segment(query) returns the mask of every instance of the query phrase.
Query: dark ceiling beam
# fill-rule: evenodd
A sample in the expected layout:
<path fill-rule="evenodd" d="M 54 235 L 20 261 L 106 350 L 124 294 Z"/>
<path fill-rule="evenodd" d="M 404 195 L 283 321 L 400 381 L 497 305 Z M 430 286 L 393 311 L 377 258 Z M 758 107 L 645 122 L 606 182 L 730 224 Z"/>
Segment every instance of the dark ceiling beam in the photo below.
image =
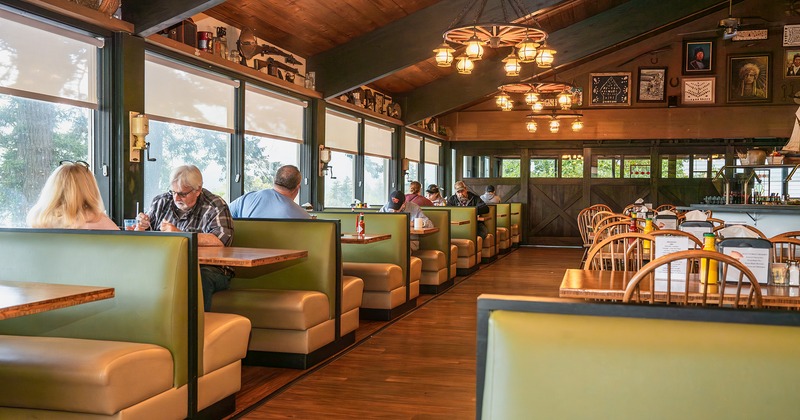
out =
<path fill-rule="evenodd" d="M 632 0 L 624 4 L 550 34 L 547 42 L 557 50 L 556 63 L 573 63 L 580 62 L 596 53 L 625 46 L 627 42 L 642 41 L 636 38 L 645 34 L 649 37 L 653 35 L 726 8 L 727 2 L 722 3 L 718 0 Z M 405 111 L 404 120 L 407 124 L 450 111 L 494 93 L 500 85 L 509 81 L 498 62 L 493 63 L 481 61 L 477 63 L 472 75 L 466 76 L 455 73 L 413 91 L 404 97 L 399 97 Z"/>
<path fill-rule="evenodd" d="M 441 44 L 443 32 L 450 26 L 457 15 L 462 11 L 469 0 L 445 0 L 400 19 L 344 44 L 308 58 L 307 63 L 308 69 L 317 73 L 316 89 L 322 92 L 326 98 L 334 97 L 432 57 L 434 48 Z M 481 21 L 489 21 L 502 20 L 503 14 L 498 2 L 488 2 Z M 564 0 L 524 0 L 523 2 L 528 11 L 535 11 L 554 6 Z M 465 20 L 470 20 L 472 16 L 470 12 Z"/>
<path fill-rule="evenodd" d="M 122 2 L 122 15 L 124 20 L 134 24 L 134 34 L 144 37 L 154 34 L 179 22 L 211 8 L 224 2 L 225 0 L 136 0 Z"/>

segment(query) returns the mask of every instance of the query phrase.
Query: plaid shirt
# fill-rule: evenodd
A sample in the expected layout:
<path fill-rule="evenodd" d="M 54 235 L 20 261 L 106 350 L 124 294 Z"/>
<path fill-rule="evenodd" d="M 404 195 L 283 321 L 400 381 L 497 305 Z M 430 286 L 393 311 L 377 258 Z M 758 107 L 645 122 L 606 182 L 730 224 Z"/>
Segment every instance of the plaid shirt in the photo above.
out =
<path fill-rule="evenodd" d="M 213 194 L 206 189 L 202 189 L 202 193 L 198 197 L 197 201 L 192 208 L 181 216 L 180 211 L 174 203 L 172 193 L 165 193 L 155 197 L 148 212 L 151 230 L 160 230 L 160 223 L 165 220 L 173 224 L 182 231 L 187 232 L 209 233 L 215 235 L 226 246 L 230 246 L 233 238 L 233 224 L 232 217 L 227 204 L 222 198 Z"/>

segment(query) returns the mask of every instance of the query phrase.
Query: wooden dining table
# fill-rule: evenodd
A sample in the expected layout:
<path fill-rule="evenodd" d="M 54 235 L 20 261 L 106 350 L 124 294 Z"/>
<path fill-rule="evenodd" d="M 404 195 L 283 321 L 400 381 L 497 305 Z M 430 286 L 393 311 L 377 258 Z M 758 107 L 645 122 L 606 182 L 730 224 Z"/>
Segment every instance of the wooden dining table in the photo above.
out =
<path fill-rule="evenodd" d="M 240 247 L 198 247 L 198 260 L 200 264 L 211 265 L 241 267 L 254 267 L 278 263 L 303 258 L 308 256 L 308 251 L 304 250 L 278 249 Z"/>
<path fill-rule="evenodd" d="M 110 287 L 103 287 L 33 282 L 0 281 L 0 320 L 38 313 L 101 300 L 113 298 L 116 290 Z"/>
<path fill-rule="evenodd" d="M 571 269 L 567 269 L 559 289 L 559 297 L 614 301 L 622 301 L 627 286 L 636 273 L 628 271 L 610 271 Z M 762 293 L 762 306 L 769 308 L 800 309 L 800 286 L 778 286 L 761 284 L 760 288 Z M 702 283 L 698 280 L 689 279 L 689 302 L 699 302 L 702 298 Z M 667 291 L 665 281 L 656 281 L 656 291 L 655 300 L 665 302 Z M 670 301 L 683 301 L 683 290 L 676 289 L 673 282 Z M 642 285 L 641 295 L 642 300 L 649 299 L 650 293 L 649 284 L 646 280 Z M 735 284 L 731 283 L 726 286 L 726 301 L 729 295 L 732 302 L 735 292 Z M 742 296 L 746 297 L 749 292 L 749 286 L 743 286 Z"/>
<path fill-rule="evenodd" d="M 410 230 L 410 234 L 418 235 L 422 235 L 423 236 L 439 232 L 439 228 L 435 227 L 426 228 L 418 229 L 414 229 L 413 226 Z"/>
<path fill-rule="evenodd" d="M 471 223 L 467 220 L 461 220 L 455 221 L 455 220 L 450 222 L 451 225 L 465 225 Z"/>
<path fill-rule="evenodd" d="M 341 244 L 367 244 L 387 240 L 391 238 L 391 234 L 367 234 L 363 235 L 349 234 L 341 234 Z"/>

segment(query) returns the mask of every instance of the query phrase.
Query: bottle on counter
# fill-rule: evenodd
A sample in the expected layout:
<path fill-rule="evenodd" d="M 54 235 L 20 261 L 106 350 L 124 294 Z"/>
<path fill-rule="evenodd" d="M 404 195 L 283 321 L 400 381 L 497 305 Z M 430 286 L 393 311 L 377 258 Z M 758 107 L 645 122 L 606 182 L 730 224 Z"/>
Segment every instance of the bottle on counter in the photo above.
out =
<path fill-rule="evenodd" d="M 789 281 L 789 286 L 800 286 L 800 266 L 796 260 L 790 260 L 789 263 L 788 273 Z"/>
<path fill-rule="evenodd" d="M 701 282 L 709 284 L 718 284 L 718 261 L 704 258 L 701 258 L 700 265 L 700 278 Z M 704 233 L 703 237 L 704 241 L 703 250 L 710 251 L 716 251 L 716 236 L 712 233 Z"/>
<path fill-rule="evenodd" d="M 648 217 L 647 219 L 646 217 L 646 222 L 643 231 L 643 233 L 648 234 L 652 232 L 653 230 L 653 222 L 652 218 Z M 651 246 L 651 241 L 647 240 L 644 240 L 642 246 L 644 251 L 648 253 L 649 253 Z"/>
<path fill-rule="evenodd" d="M 229 54 L 226 35 L 227 29 L 224 27 L 216 27 L 216 35 L 217 35 L 214 39 L 213 45 L 214 55 L 215 55 L 224 59 L 228 59 L 228 54 Z"/>
<path fill-rule="evenodd" d="M 356 234 L 360 236 L 366 235 L 365 234 L 365 222 L 364 213 L 359 213 L 356 224 Z"/>

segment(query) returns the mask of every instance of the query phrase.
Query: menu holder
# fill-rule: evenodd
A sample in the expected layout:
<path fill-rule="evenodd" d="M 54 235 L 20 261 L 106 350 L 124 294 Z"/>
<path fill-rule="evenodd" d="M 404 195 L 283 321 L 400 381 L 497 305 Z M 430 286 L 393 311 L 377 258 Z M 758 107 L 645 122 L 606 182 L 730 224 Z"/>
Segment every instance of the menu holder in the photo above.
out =
<path fill-rule="evenodd" d="M 677 224 L 677 216 L 673 214 L 674 215 L 669 215 L 657 214 L 655 222 L 657 227 L 662 230 L 668 229 L 671 230 L 676 230 L 678 225 Z"/>
<path fill-rule="evenodd" d="M 655 241 L 654 256 L 656 259 L 669 254 L 689 249 L 689 238 L 682 236 L 663 235 L 657 237 Z M 676 262 L 669 265 L 663 265 L 659 267 L 654 271 L 656 279 L 666 279 L 669 273 L 673 279 L 678 278 L 685 278 L 687 271 L 687 260 Z"/>
<path fill-rule="evenodd" d="M 713 232 L 713 224 L 708 221 L 684 221 L 679 227 L 681 231 L 689 232 L 698 238 L 702 244 L 703 240 L 703 234 Z"/>
<path fill-rule="evenodd" d="M 769 269 L 771 261 L 772 245 L 770 241 L 762 238 L 730 238 L 722 240 L 719 244 L 719 248 L 722 253 L 733 257 L 737 259 L 751 270 L 760 284 L 768 284 L 769 278 Z M 740 271 L 733 267 L 729 267 L 727 275 L 725 279 L 726 282 L 734 282 L 738 281 Z"/>

